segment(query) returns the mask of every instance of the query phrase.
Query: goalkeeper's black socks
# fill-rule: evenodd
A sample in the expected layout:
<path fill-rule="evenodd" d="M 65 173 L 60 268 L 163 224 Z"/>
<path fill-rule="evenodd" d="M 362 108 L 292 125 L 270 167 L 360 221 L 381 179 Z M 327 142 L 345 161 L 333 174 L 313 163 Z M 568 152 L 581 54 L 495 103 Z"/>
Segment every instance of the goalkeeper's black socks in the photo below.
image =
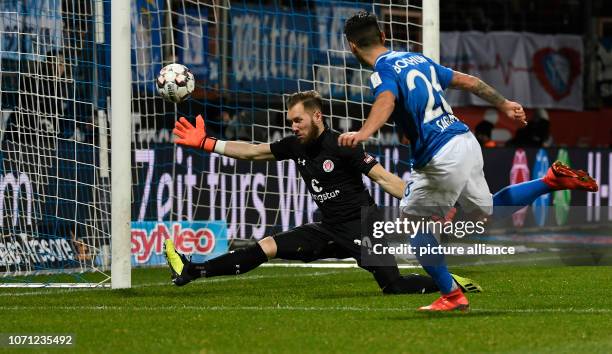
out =
<path fill-rule="evenodd" d="M 251 246 L 237 249 L 203 263 L 190 263 L 186 271 L 195 278 L 204 277 L 210 277 L 228 275 L 237 275 L 245 273 L 253 269 L 269 260 L 259 244 L 256 244 Z"/>
<path fill-rule="evenodd" d="M 429 293 L 438 292 L 439 289 L 432 277 L 418 274 L 410 274 L 408 275 L 402 276 L 387 286 L 383 290 L 383 294 L 404 294 Z"/>

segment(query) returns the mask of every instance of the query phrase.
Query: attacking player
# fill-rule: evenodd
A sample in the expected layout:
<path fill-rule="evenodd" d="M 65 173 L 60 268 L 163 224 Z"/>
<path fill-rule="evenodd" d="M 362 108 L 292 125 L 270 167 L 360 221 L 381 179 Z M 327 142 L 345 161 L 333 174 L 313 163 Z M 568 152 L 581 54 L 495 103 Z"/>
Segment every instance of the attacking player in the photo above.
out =
<path fill-rule="evenodd" d="M 375 207 L 372 199 L 361 182 L 361 174 L 365 173 L 398 199 L 402 197 L 405 182 L 387 171 L 361 149 L 339 148 L 336 143 L 337 134 L 325 128 L 321 111 L 322 105 L 320 97 L 315 91 L 293 94 L 288 101 L 289 110 L 288 115 L 295 136 L 287 137 L 276 143 L 255 145 L 242 142 L 227 142 L 215 139 L 206 134 L 203 117 L 197 116 L 195 128 L 184 117 L 176 124 L 175 133 L 177 143 L 236 158 L 256 160 L 293 159 L 315 200 L 321 209 L 324 219 L 321 223 L 308 224 L 261 240 L 255 245 L 235 251 L 200 264 L 190 262 L 183 256 L 175 252 L 171 241 L 167 239 L 165 253 L 174 277 L 175 284 L 182 285 L 202 276 L 206 277 L 241 274 L 253 269 L 271 258 L 278 258 L 308 262 L 324 258 L 345 258 L 352 257 L 358 260 L 362 250 L 354 242 L 360 235 L 361 206 Z M 383 267 L 363 267 L 371 271 L 385 294 L 399 294 L 439 291 L 432 278 L 416 274 L 400 277 L 394 257 L 382 257 L 379 262 Z M 479 290 L 479 286 L 469 279 L 454 276 L 460 285 L 469 290 Z M 511 187 L 501 192 L 516 195 Z"/>
<path fill-rule="evenodd" d="M 451 87 L 471 92 L 493 105 L 514 120 L 526 125 L 526 116 L 522 106 L 505 98 L 494 89 L 478 78 L 446 68 L 419 53 L 391 51 L 385 47 L 385 35 L 380 29 L 375 15 L 361 10 L 346 21 L 344 31 L 352 52 L 363 65 L 374 68 L 370 83 L 375 99 L 368 117 L 359 132 L 343 133 L 338 140 L 339 145 L 345 147 L 355 146 L 371 137 L 392 115 L 396 125 L 410 140 L 412 150 L 411 163 L 413 171 L 400 205 L 405 216 L 409 218 L 417 218 L 444 215 L 457 203 L 467 212 L 479 217 L 492 214 L 494 202 L 483 173 L 483 159 L 479 144 L 467 126 L 457 118 L 444 98 L 444 89 Z M 418 309 L 424 311 L 468 310 L 469 302 L 448 271 L 443 255 L 416 254 L 427 273 L 431 275 L 440 289 L 441 297 L 430 305 Z M 544 179 L 534 181 L 523 186 L 519 193 L 501 192 L 497 201 L 501 205 L 513 205 L 545 192 L 564 187 L 548 183 Z M 437 241 L 431 234 L 419 233 L 409 241 L 417 250 L 426 245 L 437 246 Z M 573 170 L 567 170 L 568 176 L 562 177 L 573 182 L 579 180 Z M 587 181 L 591 184 L 586 189 L 592 190 L 597 187 L 594 181 Z M 520 200 L 511 199 L 518 195 Z"/>

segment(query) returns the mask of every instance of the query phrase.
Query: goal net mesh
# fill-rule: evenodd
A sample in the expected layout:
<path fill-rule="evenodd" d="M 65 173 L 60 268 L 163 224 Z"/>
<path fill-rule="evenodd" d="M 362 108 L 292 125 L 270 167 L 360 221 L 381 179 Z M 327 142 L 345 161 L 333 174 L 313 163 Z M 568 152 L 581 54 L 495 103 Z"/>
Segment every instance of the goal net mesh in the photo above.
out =
<path fill-rule="evenodd" d="M 348 50 L 343 33 L 344 19 L 361 9 L 376 13 L 387 36 L 387 45 L 394 50 L 422 51 L 421 1 L 389 2 L 316 1 L 131 0 L 132 84 L 132 117 L 110 117 L 110 30 L 112 23 L 109 0 L 26 0 L 0 2 L 0 128 L 0 270 L 8 283 L 24 275 L 79 273 L 92 270 L 105 273 L 110 261 L 110 156 L 112 119 L 132 119 L 132 152 L 132 194 L 132 265 L 162 265 L 162 240 L 173 237 L 179 251 L 205 258 L 225 251 L 231 241 L 256 239 L 317 219 L 317 209 L 292 162 L 258 162 L 240 161 L 174 145 L 171 130 L 177 117 L 184 116 L 193 121 L 198 113 L 205 117 L 209 134 L 222 139 L 264 143 L 273 142 L 291 133 L 286 123 L 284 101 L 291 92 L 318 89 L 325 101 L 324 114 L 331 129 L 341 132 L 358 129 L 369 112 L 372 98 L 368 85 L 370 71 L 361 67 Z M 196 89 L 191 99 L 179 104 L 166 103 L 157 95 L 154 80 L 161 67 L 174 62 L 185 64 L 196 76 Z M 377 157 L 384 167 L 401 175 L 407 173 L 407 149 L 393 127 L 389 125 L 368 142 L 366 149 Z M 398 202 L 365 179 L 377 203 L 391 206 Z"/>

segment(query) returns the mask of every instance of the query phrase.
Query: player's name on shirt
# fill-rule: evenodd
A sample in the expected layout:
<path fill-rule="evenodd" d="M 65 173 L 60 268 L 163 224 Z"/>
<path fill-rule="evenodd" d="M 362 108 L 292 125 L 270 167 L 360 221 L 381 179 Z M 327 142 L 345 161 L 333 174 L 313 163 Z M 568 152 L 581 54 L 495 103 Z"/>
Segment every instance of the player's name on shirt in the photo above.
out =
<path fill-rule="evenodd" d="M 414 66 L 421 63 L 425 63 L 428 61 L 423 57 L 418 55 L 414 55 L 395 61 L 395 62 L 392 67 L 397 72 L 395 73 L 400 73 L 402 69 L 403 69 L 409 66 Z"/>

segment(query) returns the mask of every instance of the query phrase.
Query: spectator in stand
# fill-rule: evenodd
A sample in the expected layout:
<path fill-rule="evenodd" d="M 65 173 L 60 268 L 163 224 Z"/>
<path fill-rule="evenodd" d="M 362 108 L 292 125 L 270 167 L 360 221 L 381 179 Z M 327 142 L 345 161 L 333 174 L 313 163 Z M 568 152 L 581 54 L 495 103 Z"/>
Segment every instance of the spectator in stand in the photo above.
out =
<path fill-rule="evenodd" d="M 481 147 L 490 148 L 496 147 L 496 142 L 492 138 L 492 132 L 494 125 L 490 122 L 486 120 L 482 120 L 475 128 L 475 134 L 478 141 Z"/>
<path fill-rule="evenodd" d="M 221 111 L 220 115 L 223 128 L 223 137 L 227 140 L 238 140 L 239 127 L 239 123 L 236 116 L 232 116 L 229 112 L 225 111 Z"/>

